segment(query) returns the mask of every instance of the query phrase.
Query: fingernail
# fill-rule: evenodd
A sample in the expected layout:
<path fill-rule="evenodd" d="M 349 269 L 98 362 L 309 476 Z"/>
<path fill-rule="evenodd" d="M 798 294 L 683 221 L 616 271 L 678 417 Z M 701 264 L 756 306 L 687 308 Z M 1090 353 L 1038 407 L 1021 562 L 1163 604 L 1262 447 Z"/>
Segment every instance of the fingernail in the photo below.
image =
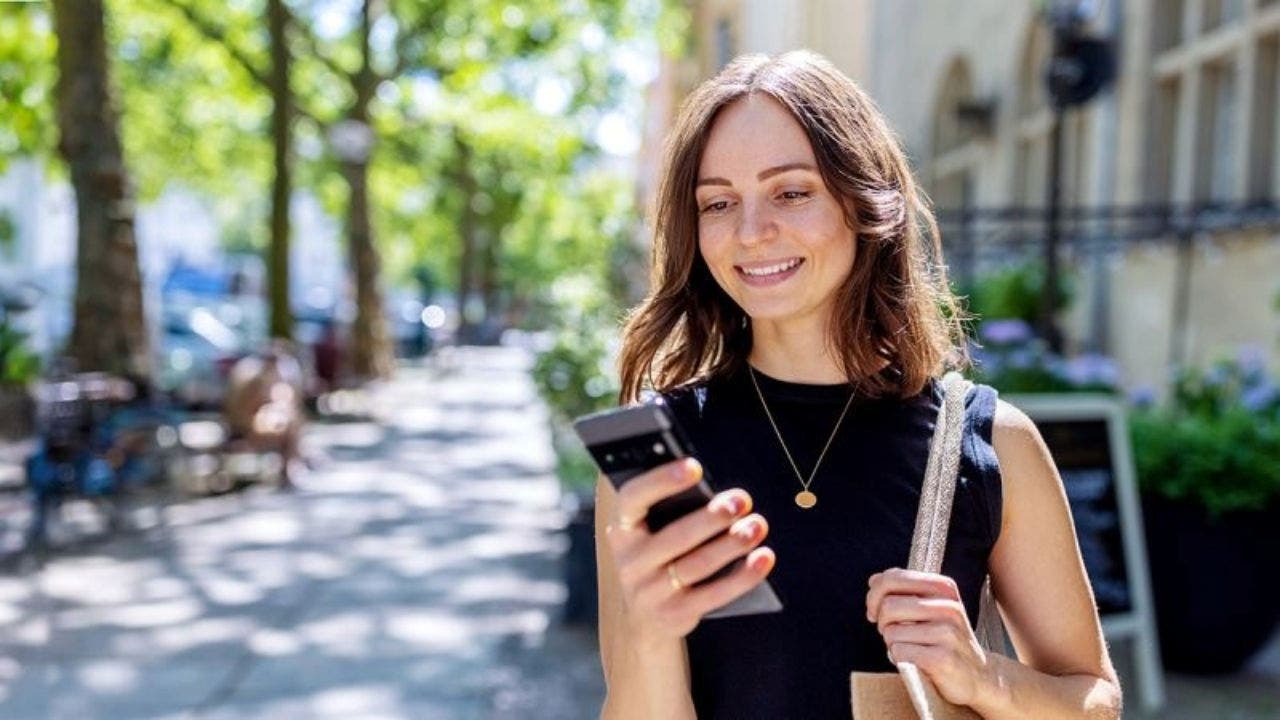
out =
<path fill-rule="evenodd" d="M 742 497 L 728 492 L 715 497 L 710 506 L 713 512 L 724 514 L 731 517 L 738 515 L 744 508 Z"/>
<path fill-rule="evenodd" d="M 701 467 L 699 463 L 692 458 L 685 458 L 683 461 L 675 465 L 673 469 L 673 474 L 678 478 L 682 480 L 692 480 L 701 476 Z"/>
<path fill-rule="evenodd" d="M 755 554 L 747 561 L 750 568 L 756 571 L 762 571 L 767 569 L 771 561 L 768 555 L 764 554 Z"/>
<path fill-rule="evenodd" d="M 759 520 L 753 517 L 739 523 L 735 525 L 731 532 L 735 537 L 743 541 L 750 541 L 756 538 L 763 529 Z"/>

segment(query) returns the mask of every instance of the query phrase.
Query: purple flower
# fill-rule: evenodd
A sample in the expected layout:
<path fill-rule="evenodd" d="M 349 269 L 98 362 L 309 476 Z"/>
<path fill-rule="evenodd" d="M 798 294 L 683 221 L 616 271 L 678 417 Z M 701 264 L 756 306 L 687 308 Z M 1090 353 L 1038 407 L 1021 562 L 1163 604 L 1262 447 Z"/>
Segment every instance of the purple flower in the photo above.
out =
<path fill-rule="evenodd" d="M 979 334 L 983 341 L 993 345 L 1011 345 L 1029 342 L 1034 336 L 1032 329 L 1026 322 L 1018 319 L 987 320 L 980 325 Z"/>
<path fill-rule="evenodd" d="M 1086 353 L 1067 360 L 1064 364 L 1062 369 L 1064 378 L 1076 386 L 1092 385 L 1115 386 L 1119 379 L 1119 370 L 1115 361 L 1108 357 L 1094 353 Z"/>
<path fill-rule="evenodd" d="M 1253 413 L 1261 412 L 1269 408 L 1280 399 L 1280 390 L 1275 386 L 1269 383 L 1265 383 L 1250 388 L 1242 393 L 1240 399 L 1242 405 Z"/>
<path fill-rule="evenodd" d="M 1038 358 L 1036 353 L 1029 349 L 1023 348 L 1009 353 L 1006 358 L 1010 367 L 1017 369 L 1029 369 L 1035 367 L 1038 363 Z"/>
<path fill-rule="evenodd" d="M 1144 409 L 1152 407 L 1156 401 L 1156 392 L 1151 386 L 1143 385 L 1135 388 L 1131 390 L 1128 397 L 1131 404 L 1136 407 Z"/>

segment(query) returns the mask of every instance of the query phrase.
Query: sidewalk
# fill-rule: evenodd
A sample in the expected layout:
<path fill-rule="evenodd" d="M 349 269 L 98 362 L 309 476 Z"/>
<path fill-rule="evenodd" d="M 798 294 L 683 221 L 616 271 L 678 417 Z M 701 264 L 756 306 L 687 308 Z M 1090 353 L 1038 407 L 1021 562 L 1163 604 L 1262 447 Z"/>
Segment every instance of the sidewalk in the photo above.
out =
<path fill-rule="evenodd" d="M 527 356 L 504 350 L 470 352 L 459 374 L 441 383 L 412 368 L 378 393 L 379 421 L 314 426 L 306 442 L 325 458 L 296 494 L 277 494 L 265 489 L 169 505 L 156 529 L 54 556 L 44 569 L 32 575 L 0 577 L 0 718 L 307 718 L 314 717 L 459 718 L 595 718 L 602 692 L 593 636 L 558 625 L 556 616 L 565 591 L 559 580 L 562 517 L 542 416 L 526 374 Z"/>

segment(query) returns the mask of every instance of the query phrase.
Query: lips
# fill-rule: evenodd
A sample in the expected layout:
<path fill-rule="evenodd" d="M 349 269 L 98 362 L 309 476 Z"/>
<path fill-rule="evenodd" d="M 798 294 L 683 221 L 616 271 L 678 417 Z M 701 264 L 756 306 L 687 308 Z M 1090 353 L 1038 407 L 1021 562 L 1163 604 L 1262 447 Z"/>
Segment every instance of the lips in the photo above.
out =
<path fill-rule="evenodd" d="M 746 265 L 736 265 L 735 269 L 746 284 L 754 286 L 760 286 L 773 285 L 794 276 L 803 263 L 805 259 L 796 257 L 771 261 L 757 262 Z"/>

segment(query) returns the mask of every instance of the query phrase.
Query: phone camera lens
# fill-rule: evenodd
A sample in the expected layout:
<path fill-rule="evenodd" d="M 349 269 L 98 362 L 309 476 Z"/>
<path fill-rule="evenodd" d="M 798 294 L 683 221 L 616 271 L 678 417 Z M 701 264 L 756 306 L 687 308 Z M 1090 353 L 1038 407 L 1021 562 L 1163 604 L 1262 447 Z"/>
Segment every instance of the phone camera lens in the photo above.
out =
<path fill-rule="evenodd" d="M 664 455 L 666 451 L 665 446 L 661 443 L 654 443 L 653 447 L 652 447 L 654 454 L 659 455 L 659 456 Z"/>

